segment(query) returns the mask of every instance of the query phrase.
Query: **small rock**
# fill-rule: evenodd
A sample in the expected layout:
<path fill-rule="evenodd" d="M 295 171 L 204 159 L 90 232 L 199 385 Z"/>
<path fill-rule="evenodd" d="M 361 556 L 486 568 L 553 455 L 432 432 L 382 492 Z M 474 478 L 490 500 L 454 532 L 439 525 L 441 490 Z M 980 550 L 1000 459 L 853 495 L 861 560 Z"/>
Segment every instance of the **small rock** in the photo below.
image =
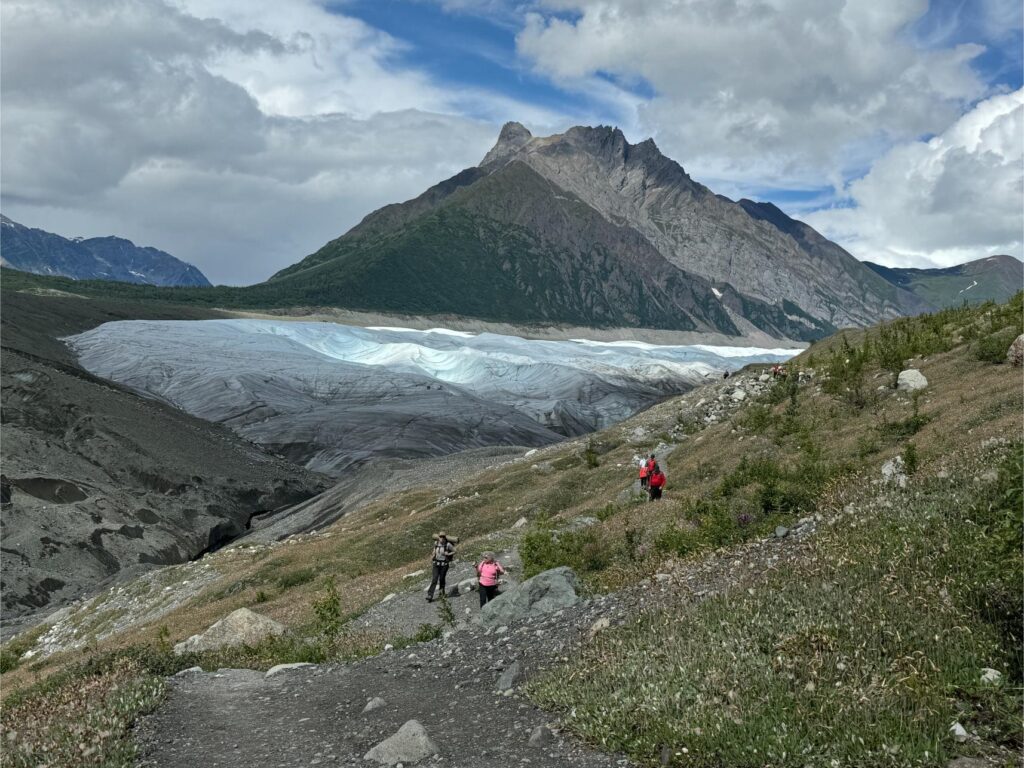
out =
<path fill-rule="evenodd" d="M 500 692 L 504 692 L 510 690 L 516 686 L 521 676 L 521 668 L 519 662 L 515 662 L 504 670 L 498 679 L 496 688 Z"/>
<path fill-rule="evenodd" d="M 610 626 L 610 620 L 606 617 L 602 617 L 595 621 L 591 626 L 589 630 L 589 635 L 592 639 L 597 633 L 606 629 Z"/>
<path fill-rule="evenodd" d="M 530 735 L 528 743 L 530 747 L 538 748 L 543 747 L 550 743 L 553 739 L 554 735 L 548 727 L 542 725 L 534 728 Z"/>
<path fill-rule="evenodd" d="M 770 378 L 769 374 L 762 374 L 758 377 L 758 381 L 763 383 L 765 382 L 769 382 Z"/>
<path fill-rule="evenodd" d="M 519 529 L 525 527 L 528 523 L 528 519 L 525 517 L 521 517 L 513 524 L 512 528 Z"/>
<path fill-rule="evenodd" d="M 789 534 L 789 530 L 787 527 L 779 525 L 781 526 L 777 526 L 774 533 L 775 537 L 779 539 L 784 538 Z"/>
<path fill-rule="evenodd" d="M 383 649 L 386 653 L 386 651 L 390 651 L 394 649 L 393 645 L 389 643 L 390 644 L 385 644 Z"/>
<path fill-rule="evenodd" d="M 188 676 L 194 674 L 201 674 L 205 671 L 199 666 L 193 666 L 188 668 L 187 668 L 180 671 L 175 674 L 174 677 L 181 677 Z"/>
<path fill-rule="evenodd" d="M 992 668 L 983 668 L 982 671 L 981 682 L 984 684 L 993 685 L 997 685 L 1001 682 L 1002 676 L 1001 672 Z"/>
<path fill-rule="evenodd" d="M 534 448 L 529 450 L 524 454 L 524 458 L 528 458 L 533 456 L 538 453 L 538 449 Z"/>
<path fill-rule="evenodd" d="M 898 374 L 897 385 L 897 390 L 912 391 L 924 389 L 928 386 L 928 382 L 925 376 L 917 369 L 906 369 Z"/>
<path fill-rule="evenodd" d="M 745 400 L 747 396 L 746 392 L 742 389 L 737 389 L 731 394 L 731 399 L 735 402 L 741 402 Z"/>
<path fill-rule="evenodd" d="M 907 478 L 904 469 L 904 463 L 902 457 L 898 455 L 882 464 L 881 472 L 883 481 L 887 484 L 894 484 L 900 488 L 906 488 Z"/>
<path fill-rule="evenodd" d="M 657 573 L 653 576 L 658 583 L 662 583 L 671 582 L 672 578 L 671 574 L 665 573 Z"/>
<path fill-rule="evenodd" d="M 384 597 L 384 598 L 379 602 L 384 603 L 388 602 L 396 597 L 396 593 L 390 593 Z"/>
<path fill-rule="evenodd" d="M 404 575 L 402 579 L 406 579 L 415 578 L 421 576 L 425 574 L 425 569 L 421 569 Z"/>
<path fill-rule="evenodd" d="M 279 664 L 272 667 L 265 673 L 265 678 L 270 678 L 283 672 L 290 670 L 307 667 L 312 667 L 316 665 L 309 663 L 300 662 L 298 663 L 293 663 Z"/>
<path fill-rule="evenodd" d="M 367 713 L 386 705 L 386 701 L 380 697 L 372 697 L 363 708 L 362 713 Z"/>
<path fill-rule="evenodd" d="M 958 722 L 954 722 L 949 729 L 955 741 L 960 742 L 965 742 L 968 738 L 968 734 L 965 728 Z"/>
<path fill-rule="evenodd" d="M 438 753 L 438 749 L 421 724 L 415 720 L 409 720 L 394 734 L 371 749 L 364 755 L 364 760 L 372 760 L 384 765 L 396 766 L 400 763 L 409 762 L 417 762 Z"/>

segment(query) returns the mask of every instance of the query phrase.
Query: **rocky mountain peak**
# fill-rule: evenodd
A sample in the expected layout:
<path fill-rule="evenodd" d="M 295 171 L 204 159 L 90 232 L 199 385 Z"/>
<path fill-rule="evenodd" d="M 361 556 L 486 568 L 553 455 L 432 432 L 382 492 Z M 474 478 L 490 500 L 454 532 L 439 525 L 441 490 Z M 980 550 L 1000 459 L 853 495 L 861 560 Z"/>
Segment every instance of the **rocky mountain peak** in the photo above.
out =
<path fill-rule="evenodd" d="M 510 157 L 531 141 L 533 137 L 530 131 L 520 123 L 511 121 L 504 124 L 494 147 L 484 156 L 481 166 Z"/>

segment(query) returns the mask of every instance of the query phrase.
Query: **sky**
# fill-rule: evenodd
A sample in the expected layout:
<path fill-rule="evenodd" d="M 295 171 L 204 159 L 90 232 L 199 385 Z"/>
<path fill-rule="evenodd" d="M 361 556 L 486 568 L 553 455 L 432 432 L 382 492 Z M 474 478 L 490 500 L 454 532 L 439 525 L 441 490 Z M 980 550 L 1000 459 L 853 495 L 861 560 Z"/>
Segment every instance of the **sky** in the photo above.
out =
<path fill-rule="evenodd" d="M 23 0 L 4 0 L 0 14 L 0 210 L 16 221 L 71 237 L 114 234 L 163 249 L 199 267 L 215 283 L 248 285 L 310 254 L 382 205 L 408 199 L 484 157 L 504 121 L 519 120 L 536 135 L 556 134 L 575 124 L 619 126 L 633 143 L 650 137 L 697 180 L 721 194 L 773 202 L 862 258 L 893 266 L 945 266 L 998 253 L 1024 256 L 1024 78 L 1022 74 L 1022 6 L 1017 0 Z"/>

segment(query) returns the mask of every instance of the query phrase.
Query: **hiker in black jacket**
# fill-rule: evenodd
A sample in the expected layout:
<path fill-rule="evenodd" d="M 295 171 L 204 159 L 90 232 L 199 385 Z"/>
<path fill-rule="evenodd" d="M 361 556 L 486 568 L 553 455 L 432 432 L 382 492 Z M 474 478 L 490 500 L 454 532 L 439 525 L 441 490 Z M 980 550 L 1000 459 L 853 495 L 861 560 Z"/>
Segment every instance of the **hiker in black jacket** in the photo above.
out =
<path fill-rule="evenodd" d="M 432 554 L 432 578 L 426 598 L 427 602 L 432 602 L 435 592 L 435 588 L 439 586 L 441 597 L 445 595 L 447 573 L 455 552 L 454 542 L 450 541 L 445 532 L 440 532 L 434 536 L 435 542 Z"/>

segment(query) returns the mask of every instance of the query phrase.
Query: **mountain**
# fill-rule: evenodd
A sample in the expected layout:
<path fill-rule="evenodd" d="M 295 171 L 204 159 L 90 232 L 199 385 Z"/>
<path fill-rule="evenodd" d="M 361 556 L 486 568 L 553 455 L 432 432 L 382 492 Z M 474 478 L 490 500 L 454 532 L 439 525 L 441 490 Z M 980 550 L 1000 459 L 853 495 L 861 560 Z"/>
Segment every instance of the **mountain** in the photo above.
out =
<path fill-rule="evenodd" d="M 349 232 L 262 285 L 311 303 L 400 312 L 454 313 L 515 322 L 561 322 L 595 326 L 624 325 L 744 334 L 759 330 L 775 336 L 806 340 L 823 336 L 841 325 L 861 325 L 927 309 L 924 301 L 872 272 L 841 248 L 772 205 L 745 200 L 734 202 L 693 181 L 678 164 L 663 155 L 651 139 L 631 146 L 618 129 L 577 127 L 559 135 L 539 138 L 517 123 L 508 123 L 479 166 L 465 170 L 405 203 L 386 206 L 371 214 Z"/>
<path fill-rule="evenodd" d="M 1004 302 L 1024 287 L 1024 263 L 1010 255 L 995 255 L 951 267 L 939 269 L 892 268 L 869 262 L 865 265 L 894 285 L 907 290 L 937 308 L 959 305 L 966 300 L 971 303 L 989 301 Z"/>
<path fill-rule="evenodd" d="M 137 246 L 129 240 L 112 236 L 83 239 L 69 239 L 43 230 L 26 227 L 0 214 L 0 263 L 18 270 L 45 275 L 63 275 L 77 280 L 94 279 L 163 286 L 209 286 L 210 282 L 197 268 L 155 248 Z"/>

